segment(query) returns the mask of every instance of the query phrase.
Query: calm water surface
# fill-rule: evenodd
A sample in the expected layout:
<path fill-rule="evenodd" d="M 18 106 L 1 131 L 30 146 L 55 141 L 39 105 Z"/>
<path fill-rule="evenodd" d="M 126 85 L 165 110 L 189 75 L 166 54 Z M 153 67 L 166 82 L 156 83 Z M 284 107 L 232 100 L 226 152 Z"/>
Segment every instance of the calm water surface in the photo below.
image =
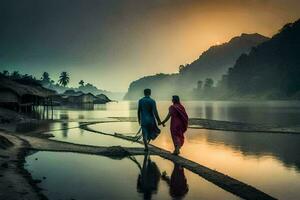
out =
<path fill-rule="evenodd" d="M 247 102 L 243 101 L 240 102 L 236 101 L 190 101 L 188 102 L 184 102 L 184 104 L 190 117 L 196 117 L 219 120 L 243 122 L 256 123 L 267 123 L 283 125 L 300 125 L 300 101 L 262 101 L 258 102 L 254 101 Z M 111 117 L 136 117 L 137 102 L 122 101 L 117 103 L 110 103 L 103 105 L 96 105 L 88 110 L 83 107 L 73 108 L 57 108 L 54 112 L 54 119 L 80 120 L 91 121 L 95 120 L 97 121 L 102 118 Z M 156 103 L 161 116 L 165 115 L 171 102 L 164 101 L 160 101 Z"/>
<path fill-rule="evenodd" d="M 39 186 L 47 189 L 42 192 L 51 200 L 62 199 L 92 200 L 101 199 L 124 199 L 128 200 L 141 199 L 170 199 L 174 198 L 179 199 L 200 199 L 213 200 L 217 199 L 232 200 L 239 198 L 223 190 L 201 178 L 197 175 L 170 162 L 159 157 L 155 156 L 148 157 L 140 156 L 133 157 L 132 160 L 125 158 L 121 160 L 115 160 L 110 158 L 99 156 L 74 153 L 38 152 L 27 157 L 25 168 L 31 172 L 34 179 L 42 180 Z M 168 178 L 162 178 L 161 175 L 164 171 Z"/>
<path fill-rule="evenodd" d="M 299 199 L 300 193 L 300 135 L 291 135 L 260 133 L 247 133 L 216 131 L 189 129 L 186 134 L 186 139 L 184 147 L 182 149 L 182 156 L 231 176 L 255 187 L 280 199 Z M 184 102 L 188 113 L 190 117 L 198 117 L 218 120 L 235 121 L 254 123 L 264 123 L 277 124 L 285 126 L 294 126 L 300 124 L 300 102 L 294 102 L 285 101 L 275 102 L 223 102 L 219 101 L 213 102 L 195 102 Z M 106 105 L 97 105 L 92 110 L 74 109 L 56 109 L 54 113 L 54 119 L 65 119 L 71 121 L 97 121 L 104 118 L 111 117 L 136 117 L 136 102 L 120 102 L 118 103 L 110 103 Z M 109 144 L 113 145 L 118 144 L 119 140 L 101 139 L 103 136 L 80 130 L 70 129 L 65 138 L 62 131 L 55 133 L 57 139 L 67 141 L 74 141 L 75 137 L 77 143 L 88 143 L 96 145 Z M 135 134 L 138 129 L 138 123 L 118 122 L 90 125 L 90 128 L 103 132 L 112 133 Z M 162 129 L 162 133 L 153 144 L 168 150 L 173 150 L 173 145 L 171 140 L 168 126 Z M 165 116 L 168 110 L 169 102 L 158 102 L 158 107 L 161 117 Z M 126 145 L 120 141 L 119 145 Z"/>

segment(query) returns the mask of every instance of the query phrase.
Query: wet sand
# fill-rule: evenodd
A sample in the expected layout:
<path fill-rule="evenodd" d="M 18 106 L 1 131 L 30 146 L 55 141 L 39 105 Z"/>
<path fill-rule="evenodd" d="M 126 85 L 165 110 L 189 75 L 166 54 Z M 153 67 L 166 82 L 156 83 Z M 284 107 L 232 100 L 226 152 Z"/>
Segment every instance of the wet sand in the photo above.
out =
<path fill-rule="evenodd" d="M 1 138 L 5 138 L 10 141 L 13 145 L 6 148 L 1 148 L 0 151 L 0 199 L 8 199 L 6 200 L 15 199 L 34 200 L 38 199 L 42 199 L 42 195 L 39 194 L 36 187 L 34 187 L 30 184 L 31 180 L 30 176 L 22 167 L 23 160 L 24 156 L 21 154 L 25 151 L 22 149 L 28 146 L 25 142 L 18 138 L 9 134 L 9 133 L 1 131 L 0 136 Z"/>

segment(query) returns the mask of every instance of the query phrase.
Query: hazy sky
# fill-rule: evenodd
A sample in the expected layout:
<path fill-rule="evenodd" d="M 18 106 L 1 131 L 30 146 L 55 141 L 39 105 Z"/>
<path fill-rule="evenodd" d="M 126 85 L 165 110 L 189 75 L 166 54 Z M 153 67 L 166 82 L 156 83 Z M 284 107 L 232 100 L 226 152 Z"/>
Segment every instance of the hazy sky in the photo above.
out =
<path fill-rule="evenodd" d="M 249 33 L 257 32 L 270 37 L 279 30 L 285 23 L 292 22 L 300 17 L 300 0 L 294 0 L 157 0 L 23 0 L 0 0 L 0 70 L 17 70 L 40 77 L 43 71 L 48 71 L 55 81 L 62 70 L 71 73 L 71 86 L 77 86 L 80 79 L 94 84 L 100 88 L 115 91 L 126 91 L 131 81 L 144 76 L 161 72 L 168 73 L 177 72 L 180 64 L 190 63 L 198 57 L 201 53 L 212 45 L 225 42 L 231 38 L 244 32 Z"/>

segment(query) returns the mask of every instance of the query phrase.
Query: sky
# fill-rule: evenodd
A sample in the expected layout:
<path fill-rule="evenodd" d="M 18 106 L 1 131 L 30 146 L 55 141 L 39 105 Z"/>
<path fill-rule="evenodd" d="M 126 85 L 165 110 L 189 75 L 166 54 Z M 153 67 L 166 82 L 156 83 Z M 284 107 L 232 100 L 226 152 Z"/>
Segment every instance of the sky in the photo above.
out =
<path fill-rule="evenodd" d="M 44 71 L 49 72 L 51 78 L 57 80 L 60 73 L 66 70 L 70 75 L 70 86 L 77 86 L 80 80 L 91 83 L 102 89 L 114 91 L 127 91 L 129 85 L 132 81 L 145 76 L 160 73 L 177 73 L 179 65 L 190 63 L 197 58 L 212 45 L 223 43 L 242 33 L 259 33 L 266 36 L 272 36 L 285 24 L 297 20 L 300 16 L 300 0 L 294 0 L 150 0 L 28 0 L 24 1 L 16 0 L 0 0 L 0 70 L 18 71 L 40 77 Z"/>

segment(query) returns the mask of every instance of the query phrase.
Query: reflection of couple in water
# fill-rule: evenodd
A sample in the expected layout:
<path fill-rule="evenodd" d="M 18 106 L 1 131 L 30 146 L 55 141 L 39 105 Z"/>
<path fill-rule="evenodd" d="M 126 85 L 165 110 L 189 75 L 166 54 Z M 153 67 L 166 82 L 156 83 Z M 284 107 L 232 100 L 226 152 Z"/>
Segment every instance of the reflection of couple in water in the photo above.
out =
<path fill-rule="evenodd" d="M 145 151 L 148 151 L 148 143 L 156 138 L 160 132 L 160 130 L 156 124 L 165 126 L 165 123 L 171 118 L 170 130 L 175 150 L 172 152 L 176 155 L 180 154 L 180 150 L 184 142 L 184 133 L 187 129 L 188 123 L 188 116 L 183 106 L 180 102 L 179 96 L 176 95 L 172 97 L 172 104 L 169 108 L 168 114 L 165 119 L 161 121 L 157 111 L 156 102 L 150 97 L 151 93 L 151 89 L 144 89 L 144 97 L 139 100 L 138 107 L 138 121 L 141 126 L 143 138 L 143 140 L 145 147 Z"/>
<path fill-rule="evenodd" d="M 140 173 L 138 177 L 137 184 L 137 190 L 138 192 L 143 194 L 144 199 L 151 199 L 153 194 L 157 193 L 158 187 L 159 182 L 161 177 L 166 183 L 167 183 L 170 189 L 169 190 L 170 196 L 175 199 L 179 199 L 183 198 L 188 191 L 188 187 L 186 178 L 184 174 L 184 170 L 180 165 L 176 164 L 174 164 L 174 168 L 171 177 L 167 176 L 166 172 L 165 172 L 161 175 L 160 171 L 156 163 L 151 160 L 149 155 L 145 153 L 145 155 L 142 167 L 135 159 L 136 158 L 132 158 L 138 166 L 140 170 Z"/>

